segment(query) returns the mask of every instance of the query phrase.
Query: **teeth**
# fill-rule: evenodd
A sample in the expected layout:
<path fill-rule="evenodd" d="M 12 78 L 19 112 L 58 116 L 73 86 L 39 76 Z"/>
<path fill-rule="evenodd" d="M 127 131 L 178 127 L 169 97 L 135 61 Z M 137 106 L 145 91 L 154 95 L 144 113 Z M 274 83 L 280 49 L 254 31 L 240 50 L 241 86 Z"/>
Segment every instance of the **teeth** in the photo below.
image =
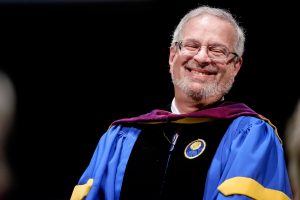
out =
<path fill-rule="evenodd" d="M 203 73 L 196 71 L 191 71 L 194 73 L 199 74 L 203 74 Z"/>
<path fill-rule="evenodd" d="M 191 72 L 197 74 L 201 74 L 206 75 L 208 74 L 204 73 L 198 71 L 192 70 Z"/>
<path fill-rule="evenodd" d="M 211 73 L 206 72 L 202 72 L 189 68 L 187 68 L 188 71 L 194 74 L 208 75 L 211 75 Z"/>

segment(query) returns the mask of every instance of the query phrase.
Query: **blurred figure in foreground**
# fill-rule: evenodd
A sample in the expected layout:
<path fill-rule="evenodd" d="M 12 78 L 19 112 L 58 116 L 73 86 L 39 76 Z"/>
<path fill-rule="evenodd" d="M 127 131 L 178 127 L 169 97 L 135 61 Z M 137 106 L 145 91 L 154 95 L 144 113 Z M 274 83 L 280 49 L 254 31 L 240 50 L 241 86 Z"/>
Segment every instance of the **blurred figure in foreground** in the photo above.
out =
<path fill-rule="evenodd" d="M 293 114 L 289 120 L 287 124 L 285 136 L 286 136 L 286 144 L 288 156 L 288 169 L 290 176 L 292 186 L 294 195 L 294 200 L 300 200 L 300 144 L 300 99 Z"/>
<path fill-rule="evenodd" d="M 13 84 L 9 77 L 4 72 L 0 71 L 0 200 L 3 200 L 7 198 L 6 196 L 12 184 L 12 179 L 10 170 L 6 159 L 6 141 L 8 137 L 14 116 L 15 106 L 15 92 Z"/>

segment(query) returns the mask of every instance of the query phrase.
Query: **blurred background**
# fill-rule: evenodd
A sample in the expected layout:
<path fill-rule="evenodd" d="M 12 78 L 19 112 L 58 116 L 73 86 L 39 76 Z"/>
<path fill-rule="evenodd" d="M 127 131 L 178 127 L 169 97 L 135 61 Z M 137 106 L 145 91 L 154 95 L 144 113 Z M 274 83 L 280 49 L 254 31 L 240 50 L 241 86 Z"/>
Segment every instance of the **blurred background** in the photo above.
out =
<path fill-rule="evenodd" d="M 58 200 L 69 199 L 73 189 L 89 162 L 99 139 L 113 120 L 138 115 L 156 108 L 161 108 L 170 103 L 173 97 L 173 90 L 168 70 L 168 55 L 172 32 L 183 15 L 192 8 L 204 4 L 226 8 L 236 15 L 241 24 L 246 30 L 246 47 L 243 66 L 227 99 L 244 102 L 258 112 L 271 120 L 277 127 L 282 137 L 287 118 L 291 115 L 300 93 L 298 79 L 298 36 L 295 4 L 288 1 L 265 3 L 261 1 L 226 1 L 218 0 L 174 2 L 170 0 L 160 1 L 156 0 L 80 0 L 0 0 L 0 69 L 11 81 L 16 97 L 15 111 L 12 125 L 3 139 L 3 151 L 11 176 L 9 190 L 0 196 L 1 200 L 29 199 Z"/>

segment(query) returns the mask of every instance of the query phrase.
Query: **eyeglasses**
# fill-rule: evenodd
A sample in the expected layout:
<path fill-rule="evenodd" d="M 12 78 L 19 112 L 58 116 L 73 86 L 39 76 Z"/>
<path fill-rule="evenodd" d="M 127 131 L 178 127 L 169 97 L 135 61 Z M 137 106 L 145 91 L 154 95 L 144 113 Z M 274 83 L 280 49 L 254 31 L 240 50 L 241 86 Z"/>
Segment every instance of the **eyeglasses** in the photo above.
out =
<path fill-rule="evenodd" d="M 236 57 L 240 57 L 239 56 L 238 54 L 234 52 L 230 52 L 225 46 L 219 45 L 210 45 L 206 47 L 206 52 L 209 58 L 214 61 L 221 62 L 227 62 L 229 57 L 231 54 L 235 56 L 230 59 L 231 60 Z M 187 54 L 191 56 L 196 56 L 194 55 L 198 54 L 202 47 L 198 42 L 192 41 L 182 41 L 178 42 L 175 42 L 175 47 L 176 45 L 179 49 L 180 50 Z"/>

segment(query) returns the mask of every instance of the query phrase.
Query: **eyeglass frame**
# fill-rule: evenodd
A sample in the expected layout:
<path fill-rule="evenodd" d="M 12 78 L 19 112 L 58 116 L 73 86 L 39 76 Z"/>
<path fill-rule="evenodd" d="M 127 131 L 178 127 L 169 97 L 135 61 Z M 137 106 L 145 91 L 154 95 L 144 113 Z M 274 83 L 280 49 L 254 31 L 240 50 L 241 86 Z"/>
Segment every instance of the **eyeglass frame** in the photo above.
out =
<path fill-rule="evenodd" d="M 212 60 L 217 61 L 225 61 L 227 62 L 232 60 L 237 57 L 239 58 L 240 56 L 235 52 L 233 52 L 229 51 L 227 47 L 223 46 L 224 49 L 226 50 L 227 54 L 226 58 L 219 60 L 215 58 L 211 58 L 208 53 L 209 49 L 207 48 L 206 52 L 208 57 Z M 181 41 L 175 42 L 175 46 L 179 48 L 179 50 L 181 50 L 183 46 L 183 42 L 184 42 L 182 39 Z M 195 55 L 192 56 L 194 56 L 198 54 L 200 51 L 202 47 L 202 45 L 200 45 L 195 52 Z M 232 54 L 235 56 L 233 57 L 232 58 L 228 60 L 230 54 Z M 207 47 L 214 46 L 212 45 L 208 45 Z M 186 50 L 189 51 L 191 50 Z"/>

